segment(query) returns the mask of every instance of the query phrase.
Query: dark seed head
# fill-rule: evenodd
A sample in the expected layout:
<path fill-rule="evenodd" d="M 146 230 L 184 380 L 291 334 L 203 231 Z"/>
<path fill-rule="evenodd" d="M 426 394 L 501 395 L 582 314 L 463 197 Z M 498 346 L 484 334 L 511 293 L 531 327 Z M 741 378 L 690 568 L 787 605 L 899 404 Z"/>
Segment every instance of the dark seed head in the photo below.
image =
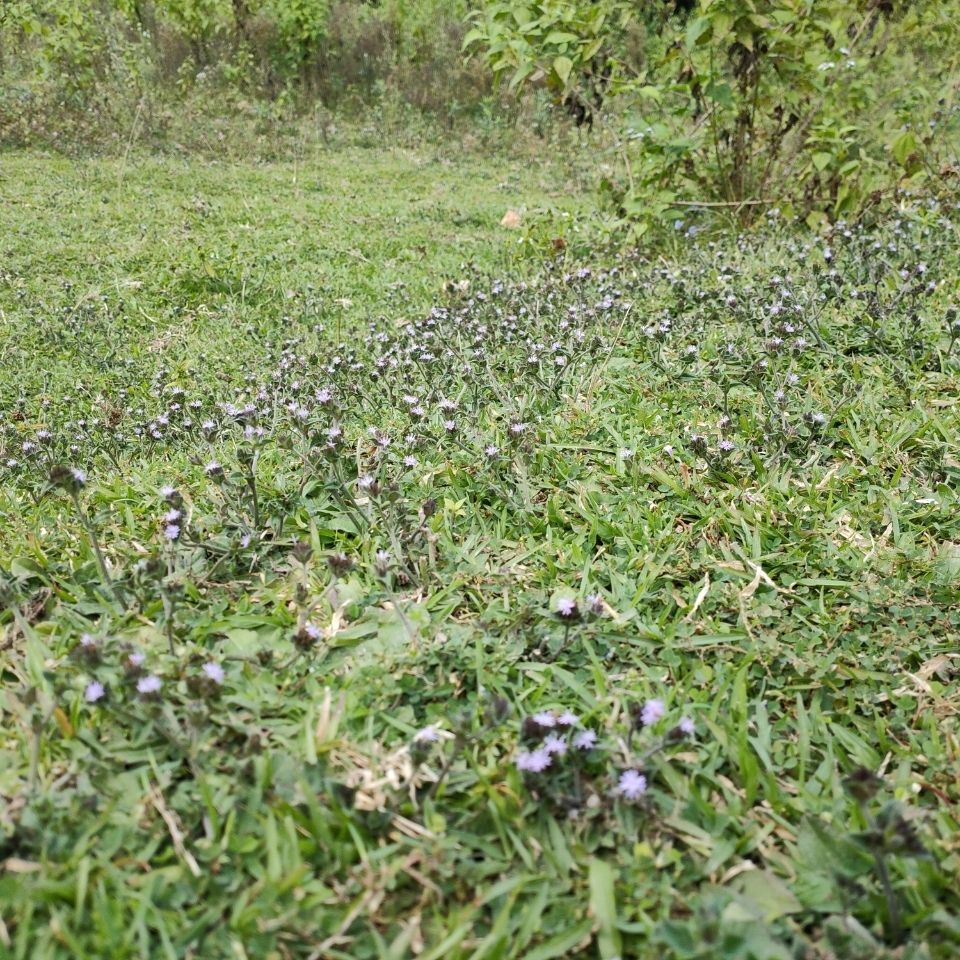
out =
<path fill-rule="evenodd" d="M 542 738 L 547 731 L 534 717 L 528 715 L 523 721 L 521 728 L 521 738 L 524 740 L 536 740 Z"/>
<path fill-rule="evenodd" d="M 882 785 L 883 781 L 870 770 L 864 767 L 858 767 L 845 779 L 844 784 L 848 792 L 856 799 L 861 802 L 868 800 L 875 795 Z"/>
<path fill-rule="evenodd" d="M 299 564 L 306 564 L 311 558 L 313 551 L 311 546 L 304 541 L 299 541 L 293 545 L 292 553 L 294 558 Z"/>
<path fill-rule="evenodd" d="M 327 561 L 328 565 L 335 575 L 342 576 L 353 567 L 353 560 L 344 553 L 340 552 L 328 556 Z"/>

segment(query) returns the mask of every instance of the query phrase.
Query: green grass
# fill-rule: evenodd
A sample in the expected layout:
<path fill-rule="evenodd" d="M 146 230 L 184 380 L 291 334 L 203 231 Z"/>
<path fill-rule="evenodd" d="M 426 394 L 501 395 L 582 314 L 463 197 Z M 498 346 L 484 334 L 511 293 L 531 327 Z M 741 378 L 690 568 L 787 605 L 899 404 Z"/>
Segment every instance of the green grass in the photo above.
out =
<path fill-rule="evenodd" d="M 616 273 L 577 278 L 574 259 L 540 269 L 499 221 L 507 206 L 528 210 L 537 240 L 589 216 L 589 201 L 567 188 L 565 165 L 357 151 L 320 152 L 307 163 L 252 166 L 144 159 L 74 162 L 21 153 L 2 156 L 2 463 L 0 553 L 5 574 L 0 707 L 0 956 L 31 957 L 651 958 L 952 957 L 960 944 L 957 696 L 960 385 L 949 308 L 959 275 L 955 222 L 945 208 L 916 205 L 866 234 L 815 242 L 784 227 L 745 243 L 694 244 L 678 259 L 619 258 Z M 599 750 L 555 757 L 546 773 L 522 775 L 516 752 L 539 742 L 529 716 L 568 709 L 599 736 Z M 635 804 L 614 792 L 621 772 L 642 769 L 649 789 Z M 164 684 L 159 699 L 137 694 L 133 650 Z M 48 479 L 61 463 L 87 473 L 75 499 Z M 217 404 L 257 404 L 250 439 Z M 809 343 L 795 352 L 771 342 L 787 316 Z M 663 701 L 662 720 L 634 723 L 649 700 Z M 163 514 L 179 508 L 177 542 L 165 539 Z M 428 725 L 443 731 L 438 744 L 413 742 Z M 93 705 L 84 696 L 94 678 L 108 693 Z M 208 662 L 224 668 L 222 684 L 202 672 Z M 564 600 L 577 600 L 578 618 L 560 616 Z M 325 453 L 329 426 L 345 439 Z"/>
<path fill-rule="evenodd" d="M 343 329 L 376 316 L 398 302 L 425 308 L 447 282 L 460 281 L 467 266 L 500 271 L 516 260 L 516 235 L 497 226 L 511 206 L 535 217 L 545 210 L 578 211 L 577 189 L 559 163 L 504 157 L 491 162 L 477 155 L 450 158 L 453 151 L 383 151 L 315 148 L 301 162 L 249 165 L 138 156 L 78 161 L 26 153 L 5 153 L 0 158 L 4 273 L 13 285 L 46 310 L 90 311 L 105 299 L 124 304 L 123 341 L 111 344 L 128 359 L 163 350 L 185 363 L 230 338 L 232 349 L 219 351 L 225 361 L 251 356 L 260 343 L 246 329 L 282 317 L 284 296 L 294 293 L 311 299 L 310 308 Z M 45 328 L 18 327 L 18 317 L 5 310 L 4 364 L 33 363 L 30 369 L 5 368 L 10 384 L 50 366 L 51 354 L 66 365 L 65 376 L 82 375 L 88 363 L 103 369 L 112 357 L 85 352 L 82 342 L 47 341 Z M 22 339 L 36 336 L 34 351 Z"/>

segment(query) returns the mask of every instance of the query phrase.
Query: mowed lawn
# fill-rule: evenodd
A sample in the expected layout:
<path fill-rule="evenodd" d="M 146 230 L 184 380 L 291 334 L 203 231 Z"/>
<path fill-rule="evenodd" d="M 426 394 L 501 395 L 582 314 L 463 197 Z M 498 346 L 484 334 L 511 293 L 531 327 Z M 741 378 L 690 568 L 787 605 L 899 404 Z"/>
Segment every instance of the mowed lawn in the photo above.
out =
<path fill-rule="evenodd" d="M 871 230 L 837 228 L 829 237 L 774 226 L 754 237 L 701 239 L 588 264 L 572 258 L 591 228 L 592 204 L 561 159 L 339 148 L 286 164 L 231 164 L 171 157 L 76 159 L 10 152 L 0 162 L 0 958 L 537 959 L 571 957 L 763 960 L 952 957 L 960 939 L 958 904 L 960 487 L 956 216 L 932 204 L 909 206 Z M 508 208 L 522 213 L 517 230 L 500 225 Z"/>

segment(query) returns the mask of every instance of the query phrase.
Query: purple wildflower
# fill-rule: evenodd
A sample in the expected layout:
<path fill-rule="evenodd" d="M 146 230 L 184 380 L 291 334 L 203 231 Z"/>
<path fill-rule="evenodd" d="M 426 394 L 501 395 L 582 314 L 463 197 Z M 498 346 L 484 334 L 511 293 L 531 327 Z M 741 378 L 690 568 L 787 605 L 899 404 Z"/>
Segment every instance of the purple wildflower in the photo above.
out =
<path fill-rule="evenodd" d="M 645 776 L 635 769 L 629 769 L 622 772 L 619 778 L 616 792 L 628 800 L 633 801 L 637 800 L 646 792 L 647 786 L 647 781 Z"/>
<path fill-rule="evenodd" d="M 221 665 L 215 661 L 211 661 L 204 664 L 202 669 L 205 676 L 215 684 L 220 685 L 224 682 L 225 677 L 225 673 Z"/>
<path fill-rule="evenodd" d="M 578 733 L 573 739 L 573 745 L 576 749 L 586 751 L 591 749 L 597 744 L 598 738 L 596 732 L 590 729 L 586 729 Z"/>
<path fill-rule="evenodd" d="M 548 768 L 552 761 L 551 753 L 543 747 L 533 751 L 523 751 L 518 754 L 516 760 L 516 764 L 518 769 L 524 772 L 538 773 Z"/>
<path fill-rule="evenodd" d="M 587 596 L 586 601 L 590 613 L 596 616 L 600 616 L 605 613 L 606 607 L 603 597 L 599 594 L 592 594 Z"/>
<path fill-rule="evenodd" d="M 651 726 L 661 719 L 664 715 L 665 709 L 663 702 L 658 699 L 650 699 L 644 704 L 641 714 L 641 722 L 643 726 Z"/>
<path fill-rule="evenodd" d="M 551 711 L 543 711 L 533 715 L 532 720 L 542 728 L 552 728 L 556 726 L 557 720 L 555 714 Z"/>
<path fill-rule="evenodd" d="M 157 676 L 152 674 L 141 678 L 137 684 L 137 691 L 142 695 L 146 696 L 158 694 L 162 687 L 162 680 Z"/>
<path fill-rule="evenodd" d="M 435 726 L 431 725 L 423 728 L 416 733 L 413 739 L 415 744 L 429 744 L 439 742 L 440 736 Z"/>
<path fill-rule="evenodd" d="M 84 693 L 85 700 L 89 703 L 95 703 L 105 696 L 105 690 L 104 685 L 97 681 L 91 681 L 86 687 Z"/>
<path fill-rule="evenodd" d="M 562 619 L 575 619 L 579 613 L 577 603 L 575 599 L 568 597 L 562 597 L 556 601 L 556 613 Z"/>
<path fill-rule="evenodd" d="M 554 733 L 548 735 L 545 739 L 542 748 L 550 754 L 555 754 L 562 757 L 567 751 L 567 744 L 564 738 L 558 734 Z"/>

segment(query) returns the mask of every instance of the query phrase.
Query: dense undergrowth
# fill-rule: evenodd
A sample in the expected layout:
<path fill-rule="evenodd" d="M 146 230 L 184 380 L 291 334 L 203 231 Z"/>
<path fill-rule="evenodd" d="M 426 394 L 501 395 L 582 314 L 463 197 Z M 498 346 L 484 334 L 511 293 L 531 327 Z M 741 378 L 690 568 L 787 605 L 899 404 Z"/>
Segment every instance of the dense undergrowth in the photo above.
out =
<path fill-rule="evenodd" d="M 656 246 L 677 219 L 712 226 L 720 212 L 744 227 L 775 208 L 813 223 L 856 218 L 908 191 L 936 192 L 956 189 L 960 126 L 957 0 L 660 0 L 639 4 L 623 0 L 197 0 L 9 0 L 0 6 L 0 144 L 84 153 L 120 153 L 138 149 L 253 160 L 299 157 L 315 142 L 417 145 L 428 140 L 522 147 L 545 154 L 573 151 L 573 129 L 605 160 L 593 172 L 601 201 L 620 238 Z"/>
<path fill-rule="evenodd" d="M 9 0 L 0 6 L 0 144 L 49 148 L 70 152 L 118 152 L 132 145 L 171 152 L 252 158 L 297 155 L 306 140 L 338 141 L 346 127 L 373 141 L 407 145 L 454 130 L 471 140 L 500 139 L 526 125 L 553 126 L 543 103 L 533 103 L 523 110 L 501 110 L 488 73 L 481 64 L 465 62 L 460 51 L 467 9 L 460 0 L 306 1 L 294 0 L 136 0 Z"/>
<path fill-rule="evenodd" d="M 345 259 L 365 291 L 355 306 L 276 213 L 197 195 L 160 263 L 130 230 L 150 196 L 122 209 L 105 182 L 89 183 L 122 218 L 114 235 L 84 217 L 38 252 L 22 240 L 47 221 L 37 197 L 4 262 L 1 503 L 5 601 L 0 796 L 0 949 L 15 957 L 561 957 L 782 958 L 954 957 L 960 938 L 956 686 L 960 562 L 956 208 L 936 200 L 905 205 L 873 223 L 802 235 L 772 218 L 762 233 L 717 242 L 691 234 L 673 258 L 623 256 L 592 264 L 552 260 L 521 278 L 491 240 L 474 240 L 473 267 L 445 271 L 445 293 L 416 243 L 364 250 L 369 223 L 355 223 Z M 256 174 L 286 216 L 308 216 L 284 168 Z M 433 234 L 451 215 L 424 203 L 394 218 Z M 461 229 L 479 237 L 497 220 L 474 200 Z M 245 217 L 256 221 L 257 241 L 218 248 L 214 237 L 241 234 Z M 446 265 L 468 243 L 441 241 Z"/>

